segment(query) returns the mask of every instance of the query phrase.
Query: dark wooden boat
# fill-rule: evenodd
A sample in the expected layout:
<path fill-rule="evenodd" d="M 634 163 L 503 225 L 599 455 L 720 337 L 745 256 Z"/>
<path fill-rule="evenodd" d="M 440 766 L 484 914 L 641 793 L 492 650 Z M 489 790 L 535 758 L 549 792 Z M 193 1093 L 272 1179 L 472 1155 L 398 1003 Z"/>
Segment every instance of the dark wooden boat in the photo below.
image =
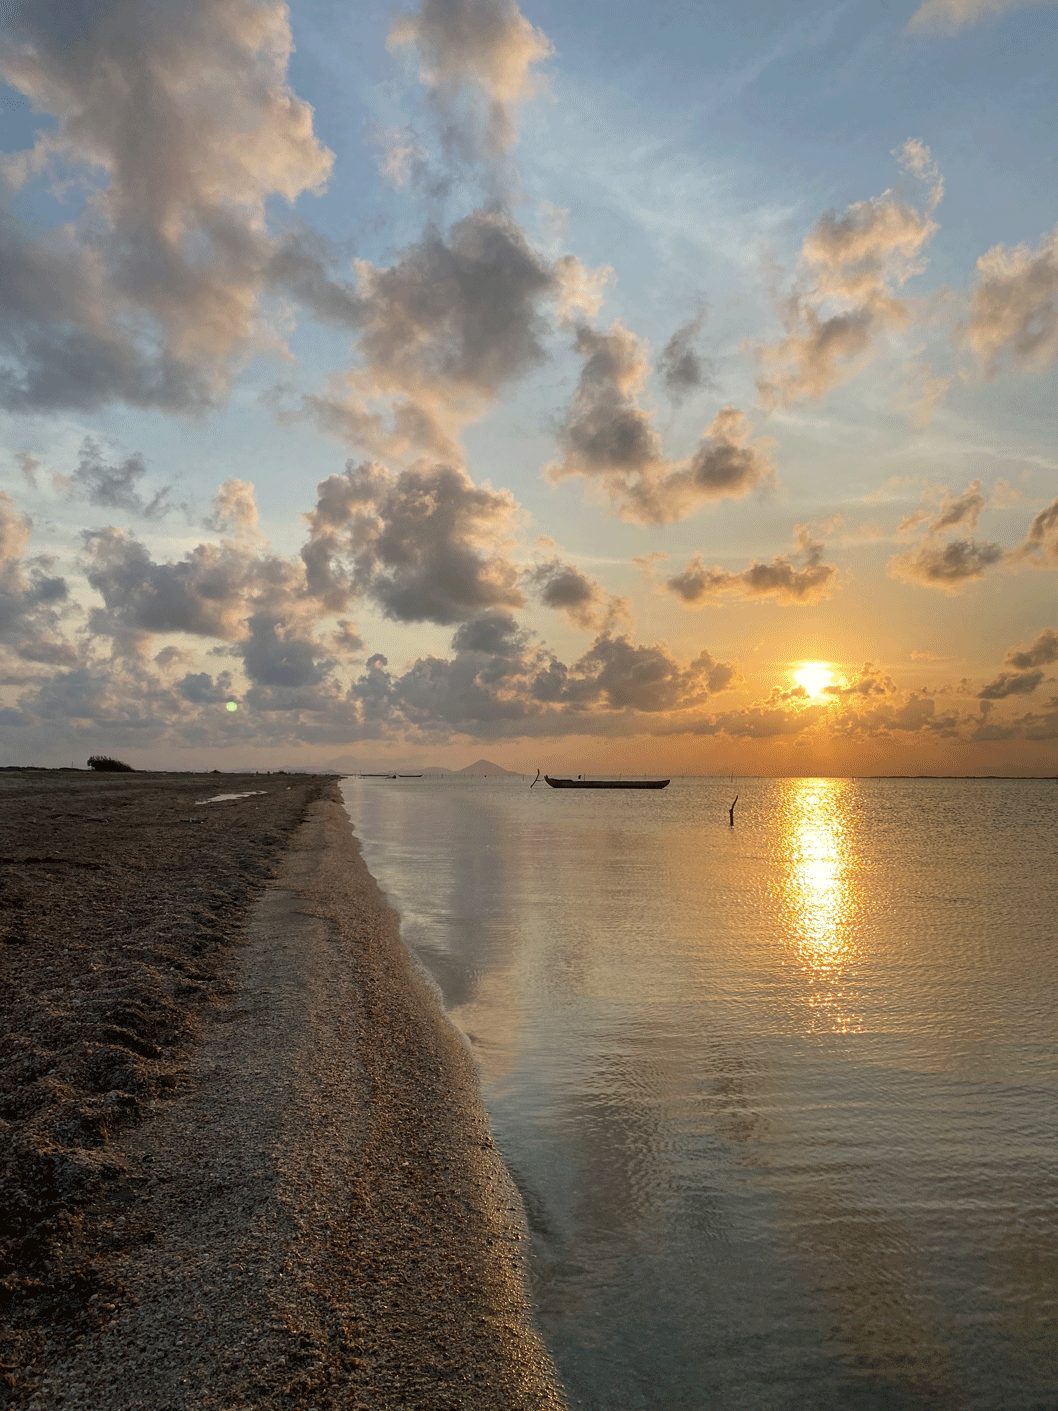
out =
<path fill-rule="evenodd" d="M 588 789 L 661 789 L 669 785 L 670 779 L 654 780 L 603 780 L 556 778 L 544 776 L 545 782 L 553 788 Z"/>

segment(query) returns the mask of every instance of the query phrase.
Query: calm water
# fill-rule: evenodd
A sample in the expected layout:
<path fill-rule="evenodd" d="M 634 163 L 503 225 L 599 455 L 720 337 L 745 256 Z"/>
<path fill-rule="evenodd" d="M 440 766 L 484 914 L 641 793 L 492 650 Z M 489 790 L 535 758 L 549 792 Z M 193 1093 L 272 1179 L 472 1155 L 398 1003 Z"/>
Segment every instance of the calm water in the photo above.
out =
<path fill-rule="evenodd" d="M 496 1138 L 522 1190 L 532 1227 L 534 1289 L 540 1325 L 575 1407 L 620 1411 L 956 1408 L 960 1411 L 1056 1411 L 1058 1402 L 1058 785 L 1052 782 L 739 780 L 735 830 L 727 825 L 728 781 L 676 779 L 663 793 L 565 793 L 512 781 L 349 780 L 342 787 L 369 867 L 402 915 L 403 936 L 437 980 L 450 1015 L 471 1040 Z"/>

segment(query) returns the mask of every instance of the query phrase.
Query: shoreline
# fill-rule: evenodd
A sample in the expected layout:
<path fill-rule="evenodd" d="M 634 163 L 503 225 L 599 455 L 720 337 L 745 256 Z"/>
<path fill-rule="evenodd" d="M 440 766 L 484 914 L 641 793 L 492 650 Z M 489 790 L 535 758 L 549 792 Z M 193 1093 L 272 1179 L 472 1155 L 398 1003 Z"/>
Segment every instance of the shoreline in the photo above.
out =
<path fill-rule="evenodd" d="M 6 1404 L 94 1408 L 273 1407 L 561 1408 L 564 1404 L 553 1367 L 531 1324 L 523 1260 L 524 1210 L 489 1135 L 472 1059 L 400 940 L 399 923 L 367 869 L 333 779 L 221 775 L 209 782 L 221 788 L 266 787 L 266 797 L 211 806 L 210 831 L 268 808 L 273 793 L 304 792 L 300 821 L 272 857 L 274 875 L 249 903 L 244 936 L 234 943 L 178 1061 L 174 1087 L 97 1147 L 97 1167 L 110 1169 L 71 1200 L 48 1254 L 62 1259 L 63 1230 L 80 1221 L 81 1314 L 64 1320 L 61 1307 L 4 1344 Z M 175 776 L 152 776 L 156 791 L 201 782 Z"/>

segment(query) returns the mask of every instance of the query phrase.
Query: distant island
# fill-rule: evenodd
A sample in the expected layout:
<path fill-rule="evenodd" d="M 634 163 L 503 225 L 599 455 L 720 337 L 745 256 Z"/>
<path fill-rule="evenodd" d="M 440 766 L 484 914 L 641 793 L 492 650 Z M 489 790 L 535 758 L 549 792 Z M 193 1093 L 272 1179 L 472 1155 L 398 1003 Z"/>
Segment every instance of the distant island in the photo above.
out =
<path fill-rule="evenodd" d="M 470 776 L 481 777 L 488 776 L 521 777 L 519 771 L 511 771 L 485 759 L 480 759 L 460 770 L 453 770 L 440 766 L 414 766 L 415 772 L 420 772 L 424 775 L 460 777 Z"/>

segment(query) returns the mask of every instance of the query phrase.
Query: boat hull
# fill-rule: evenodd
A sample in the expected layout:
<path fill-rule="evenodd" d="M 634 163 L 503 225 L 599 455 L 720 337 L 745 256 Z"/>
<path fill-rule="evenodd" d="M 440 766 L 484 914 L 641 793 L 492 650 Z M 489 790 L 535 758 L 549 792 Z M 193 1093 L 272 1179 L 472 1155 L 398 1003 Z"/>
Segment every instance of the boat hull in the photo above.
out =
<path fill-rule="evenodd" d="M 544 776 L 545 781 L 551 788 L 592 789 L 661 789 L 669 785 L 670 779 L 656 780 L 592 780 L 555 778 Z"/>

